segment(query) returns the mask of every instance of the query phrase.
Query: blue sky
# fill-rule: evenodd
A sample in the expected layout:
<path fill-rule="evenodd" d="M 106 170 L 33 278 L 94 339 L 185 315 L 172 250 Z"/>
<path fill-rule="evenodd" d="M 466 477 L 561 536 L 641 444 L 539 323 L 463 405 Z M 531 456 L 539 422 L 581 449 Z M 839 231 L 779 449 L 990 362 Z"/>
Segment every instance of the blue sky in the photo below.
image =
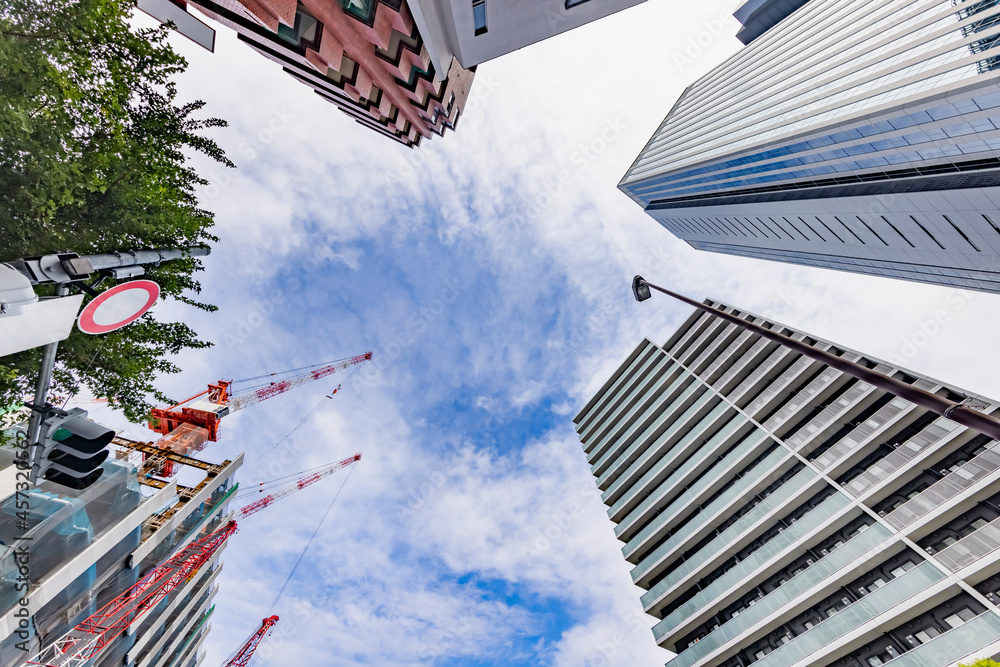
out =
<path fill-rule="evenodd" d="M 471 102 L 456 131 L 412 151 L 369 132 L 220 28 L 215 55 L 175 39 L 192 66 L 179 83 L 184 99 L 205 99 L 208 112 L 231 123 L 213 134 L 239 167 L 234 171 L 203 165 L 212 182 L 201 194 L 204 206 L 217 212 L 219 243 L 206 262 L 203 297 L 221 307 L 213 315 L 168 302 L 157 306 L 161 316 L 184 318 L 217 347 L 179 356 L 184 374 L 163 379 L 162 387 L 182 397 L 221 377 L 238 378 L 374 351 L 374 359 L 290 439 L 258 462 L 257 458 L 296 426 L 338 379 L 301 389 L 227 417 L 221 440 L 203 453 L 216 461 L 247 451 L 240 482 L 253 482 L 364 453 L 277 606 L 268 607 L 347 474 L 343 473 L 245 521 L 225 552 L 206 664 L 219 664 L 269 612 L 282 617 L 261 665 L 661 666 L 671 656 L 656 647 L 616 541 L 572 428 L 571 419 L 643 336 L 662 342 L 690 312 L 661 298 L 635 305 L 628 286 L 636 272 L 697 298 L 712 296 L 988 395 L 1000 396 L 1000 382 L 985 364 L 968 364 L 968 349 L 989 353 L 984 332 L 999 325 L 997 296 L 963 294 L 960 308 L 952 290 L 695 252 L 659 227 L 614 187 L 685 85 L 738 48 L 732 2 L 649 2 L 479 67 Z M 913 338 L 941 307 L 949 310 L 949 323 L 916 347 Z"/>

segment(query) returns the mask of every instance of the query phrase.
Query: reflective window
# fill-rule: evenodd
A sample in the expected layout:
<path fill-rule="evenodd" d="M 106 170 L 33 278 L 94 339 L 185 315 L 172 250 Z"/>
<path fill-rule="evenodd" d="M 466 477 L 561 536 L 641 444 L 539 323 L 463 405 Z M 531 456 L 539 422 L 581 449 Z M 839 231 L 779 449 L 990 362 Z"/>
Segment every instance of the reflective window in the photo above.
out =
<path fill-rule="evenodd" d="M 472 0 L 475 35 L 480 35 L 487 32 L 486 0 Z"/>

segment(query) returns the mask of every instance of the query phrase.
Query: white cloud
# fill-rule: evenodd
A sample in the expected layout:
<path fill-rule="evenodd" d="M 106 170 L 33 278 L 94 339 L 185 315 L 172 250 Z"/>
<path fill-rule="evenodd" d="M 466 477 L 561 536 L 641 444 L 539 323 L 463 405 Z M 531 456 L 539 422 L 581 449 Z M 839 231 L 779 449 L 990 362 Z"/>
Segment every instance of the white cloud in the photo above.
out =
<path fill-rule="evenodd" d="M 214 56 L 178 42 L 192 62 L 180 90 L 232 124 L 214 133 L 240 167 L 222 177 L 209 168 L 216 188 L 205 205 L 216 211 L 221 242 L 206 263 L 204 298 L 221 306 L 215 316 L 164 304 L 219 344 L 213 351 L 184 353 L 179 359 L 186 372 L 163 383 L 178 395 L 194 394 L 204 382 L 295 367 L 373 349 L 376 356 L 326 408 L 259 464 L 254 459 L 293 429 L 332 382 L 269 401 L 225 422 L 223 439 L 204 454 L 217 459 L 248 451 L 243 481 L 294 472 L 362 451 L 362 458 L 277 608 L 283 618 L 270 665 L 432 664 L 657 665 L 670 656 L 656 647 L 630 577 L 569 421 L 644 336 L 662 344 L 690 310 L 659 297 L 641 305 L 633 302 L 628 285 L 636 272 L 697 298 L 716 297 L 878 356 L 904 355 L 912 367 L 988 395 L 1000 396 L 1000 384 L 989 363 L 969 364 L 970 353 L 989 355 L 987 334 L 1000 324 L 993 295 L 977 295 L 959 309 L 945 289 L 696 252 L 654 223 L 614 186 L 683 88 L 737 47 L 732 22 L 716 31 L 731 1 L 682 5 L 652 1 L 479 67 L 476 96 L 455 131 L 411 151 L 363 128 L 221 29 Z M 219 662 L 262 618 L 343 477 L 299 493 L 247 522 L 227 550 L 207 663 Z M 913 337 L 938 309 L 948 309 L 949 322 L 919 346 Z M 276 118 L 290 120 L 271 136 L 266 133 Z M 562 623 L 569 627 L 557 638 L 545 633 Z M 540 604 L 556 601 L 562 616 Z"/>

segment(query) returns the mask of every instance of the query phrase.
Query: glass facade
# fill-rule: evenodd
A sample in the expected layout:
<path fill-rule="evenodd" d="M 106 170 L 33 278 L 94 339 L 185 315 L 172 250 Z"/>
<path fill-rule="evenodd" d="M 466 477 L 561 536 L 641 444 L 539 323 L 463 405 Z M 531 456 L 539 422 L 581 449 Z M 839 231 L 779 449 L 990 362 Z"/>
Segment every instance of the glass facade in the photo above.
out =
<path fill-rule="evenodd" d="M 623 179 L 623 189 L 647 200 L 677 194 L 680 181 L 711 172 L 714 181 L 807 165 L 810 176 L 835 172 L 832 163 L 853 162 L 847 158 L 864 155 L 905 154 L 894 163 L 924 159 L 909 148 L 932 141 L 954 139 L 966 143 L 959 137 L 996 130 L 988 114 L 1000 101 L 996 92 L 980 94 L 978 102 L 966 99 L 957 104 L 935 104 L 920 113 L 902 113 L 902 102 L 911 102 L 914 94 L 929 98 L 937 91 L 953 89 L 956 82 L 971 78 L 995 80 L 992 74 L 981 74 L 976 67 L 984 50 L 970 48 L 969 26 L 976 24 L 992 49 L 1000 32 L 1000 25 L 991 19 L 1000 13 L 1000 5 L 966 2 L 957 7 L 949 0 L 883 1 L 843 0 L 807 5 L 691 87 L 680 100 Z M 784 144 L 780 137 L 796 137 L 813 128 L 843 125 L 846 120 L 851 127 Z M 743 151 L 744 147 L 770 144 L 779 143 L 765 151 Z M 869 123 L 871 112 L 885 111 L 885 120 Z M 739 157 L 717 160 L 711 158 L 735 154 Z M 932 150 L 927 156 L 942 157 Z"/>
<path fill-rule="evenodd" d="M 664 227 L 697 249 L 1000 293 L 1000 51 L 1000 5 L 992 0 L 830 0 L 805 4 L 685 91 L 618 185 Z"/>
<path fill-rule="evenodd" d="M 585 453 L 601 452 L 594 473 L 628 562 L 658 644 L 678 654 L 668 667 L 782 667 L 797 664 L 844 667 L 947 664 L 980 653 L 1000 638 L 1000 576 L 986 577 L 1000 561 L 1000 494 L 991 488 L 1000 473 L 1000 444 L 846 375 L 734 327 L 711 314 L 698 311 L 662 347 L 644 341 L 575 419 Z M 954 397 L 966 392 L 711 300 L 710 304 L 929 391 Z M 990 412 L 1000 410 L 998 404 L 978 396 Z M 941 637 L 962 638 L 960 646 Z"/>

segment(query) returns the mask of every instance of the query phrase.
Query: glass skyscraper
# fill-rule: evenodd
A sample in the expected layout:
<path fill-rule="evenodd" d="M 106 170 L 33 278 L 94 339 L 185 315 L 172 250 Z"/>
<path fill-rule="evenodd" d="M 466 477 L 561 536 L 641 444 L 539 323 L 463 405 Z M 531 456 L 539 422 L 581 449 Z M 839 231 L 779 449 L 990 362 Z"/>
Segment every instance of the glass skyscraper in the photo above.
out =
<path fill-rule="evenodd" d="M 736 13 L 745 24 L 739 35 L 748 45 L 685 90 L 618 186 L 665 228 L 698 249 L 1000 293 L 1000 48 L 1000 2 L 996 0 L 826 0 L 820 1 L 750 0 Z"/>
<path fill-rule="evenodd" d="M 662 346 L 644 339 L 575 418 L 575 425 L 637 586 L 658 644 L 678 654 L 668 667 L 877 667 L 939 667 L 1000 653 L 1000 443 L 710 314 L 698 310 Z M 962 390 L 717 302 L 710 305 L 933 392 L 957 399 Z M 975 396 L 984 412 L 998 414 L 998 403 Z"/>

